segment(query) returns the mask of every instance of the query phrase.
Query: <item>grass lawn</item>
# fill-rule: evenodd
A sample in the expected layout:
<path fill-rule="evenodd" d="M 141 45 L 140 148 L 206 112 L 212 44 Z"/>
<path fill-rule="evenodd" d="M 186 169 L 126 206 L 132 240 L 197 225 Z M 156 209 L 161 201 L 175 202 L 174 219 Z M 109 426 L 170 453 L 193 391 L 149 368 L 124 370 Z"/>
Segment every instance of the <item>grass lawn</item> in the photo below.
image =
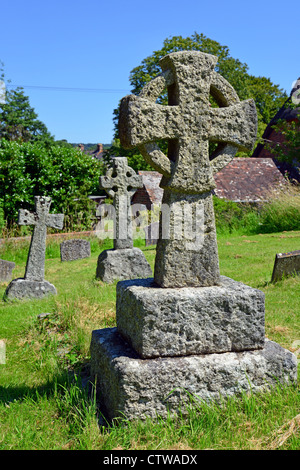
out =
<path fill-rule="evenodd" d="M 231 399 L 221 405 L 205 404 L 191 406 L 188 417 L 153 421 L 147 420 L 132 423 L 124 421 L 118 425 L 99 425 L 95 400 L 87 392 L 85 382 L 89 369 L 89 349 L 92 330 L 115 326 L 115 299 L 116 283 L 108 286 L 95 278 L 97 258 L 101 250 L 110 246 L 100 246 L 96 238 L 91 243 L 92 253 L 90 258 L 69 262 L 60 262 L 59 242 L 49 242 L 46 254 L 46 270 L 45 279 L 54 284 L 59 292 L 57 296 L 35 301 L 2 301 L 7 283 L 0 284 L 0 340 L 5 341 L 5 364 L 0 364 L 0 449 L 28 450 L 83 449 L 107 450 L 118 449 L 134 450 L 151 449 L 177 450 L 211 449 L 300 449 L 300 401 L 299 386 L 286 387 L 280 386 L 270 392 Z M 266 296 L 266 336 L 295 353 L 300 349 L 300 276 L 293 276 L 274 284 L 270 283 L 276 253 L 298 250 L 300 246 L 300 233 L 295 231 L 251 236 L 218 236 L 218 243 L 221 274 L 262 290 Z M 28 249 L 28 241 L 17 244 L 0 245 L 0 258 L 14 261 L 16 266 L 13 272 L 13 278 L 23 277 Z M 155 258 L 155 247 L 143 247 L 144 254 L 153 268 Z M 41 319 L 37 316 L 43 313 L 51 314 Z"/>

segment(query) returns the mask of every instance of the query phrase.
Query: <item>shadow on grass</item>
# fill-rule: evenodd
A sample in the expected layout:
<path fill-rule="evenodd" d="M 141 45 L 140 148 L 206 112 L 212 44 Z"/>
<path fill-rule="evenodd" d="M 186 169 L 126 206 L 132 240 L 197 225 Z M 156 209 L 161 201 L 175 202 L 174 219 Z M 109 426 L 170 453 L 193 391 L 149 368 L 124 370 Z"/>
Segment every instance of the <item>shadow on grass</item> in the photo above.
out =
<path fill-rule="evenodd" d="M 87 394 L 87 396 L 91 396 L 93 387 L 90 378 L 90 364 L 85 360 L 77 363 L 75 369 L 66 369 L 57 375 L 50 381 L 38 386 L 29 386 L 25 384 L 24 385 L 20 384 L 19 386 L 14 385 L 0 386 L 0 404 L 7 404 L 14 401 L 26 399 L 38 400 L 39 396 L 45 396 L 50 397 L 55 396 L 60 388 L 66 388 L 75 385 L 83 390 L 83 392 Z"/>

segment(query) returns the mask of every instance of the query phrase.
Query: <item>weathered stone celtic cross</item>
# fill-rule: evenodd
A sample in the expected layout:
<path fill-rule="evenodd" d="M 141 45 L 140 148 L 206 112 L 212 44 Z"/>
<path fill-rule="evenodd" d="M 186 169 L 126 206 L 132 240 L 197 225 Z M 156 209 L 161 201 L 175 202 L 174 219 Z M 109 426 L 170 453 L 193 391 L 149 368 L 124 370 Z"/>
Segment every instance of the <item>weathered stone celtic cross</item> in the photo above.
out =
<path fill-rule="evenodd" d="M 29 212 L 28 210 L 20 209 L 19 214 L 18 225 L 33 225 L 34 227 L 25 273 L 25 279 L 40 281 L 44 280 L 45 268 L 45 255 L 46 245 L 47 227 L 58 229 L 63 229 L 63 221 L 64 217 L 63 214 L 49 214 L 49 211 L 51 203 L 51 197 L 45 197 L 35 196 L 35 212 Z"/>
<path fill-rule="evenodd" d="M 140 96 L 124 97 L 120 111 L 120 134 L 122 146 L 138 146 L 144 157 L 155 169 L 163 174 L 164 204 L 172 209 L 169 214 L 169 236 L 164 237 L 163 208 L 156 257 L 154 278 L 125 280 L 116 285 L 116 327 L 93 331 L 91 345 L 91 376 L 95 379 L 96 389 L 99 394 L 99 402 L 110 419 L 121 416 L 133 419 L 149 416 L 153 418 L 184 412 L 191 396 L 207 401 L 216 400 L 245 392 L 264 391 L 268 385 L 297 381 L 297 357 L 279 345 L 265 338 L 265 305 L 263 292 L 219 274 L 218 258 L 212 197 L 214 185 L 213 173 L 230 161 L 238 148 L 251 148 L 255 140 L 256 130 L 256 112 L 254 102 L 250 100 L 241 103 L 232 87 L 213 70 L 218 58 L 199 52 L 186 51 L 170 54 L 161 60 L 163 73 L 146 85 Z M 189 231 L 178 237 L 180 230 L 180 210 L 196 214 L 200 206 L 200 243 L 191 243 Z M 169 105 L 162 106 L 155 103 L 164 86 L 168 88 Z M 159 139 L 169 139 L 168 156 L 164 155 L 154 142 Z M 219 143 L 216 151 L 209 157 L 208 145 L 210 141 Z M 215 98 L 219 108 L 209 107 L 209 93 Z"/>
<path fill-rule="evenodd" d="M 47 197 L 35 196 L 35 212 L 31 212 L 25 209 L 19 209 L 18 225 L 33 225 L 34 228 L 28 255 L 24 278 L 13 280 L 6 290 L 6 297 L 41 297 L 49 293 L 56 293 L 54 286 L 44 279 L 45 271 L 45 255 L 46 245 L 47 227 L 58 229 L 63 229 L 64 214 L 49 214 L 51 202 L 51 198 Z"/>
<path fill-rule="evenodd" d="M 204 215 L 201 248 L 189 249 L 189 241 L 184 233 L 178 238 L 176 223 L 171 215 L 169 222 L 170 226 L 169 237 L 164 238 L 161 230 L 157 248 L 154 278 L 156 283 L 164 287 L 206 286 L 219 284 L 219 268 L 212 197 L 212 191 L 215 187 L 213 174 L 230 161 L 238 149 L 251 149 L 255 141 L 257 124 L 256 109 L 253 99 L 240 102 L 236 93 L 229 83 L 214 71 L 218 57 L 193 51 L 188 51 L 169 54 L 160 61 L 163 73 L 146 85 L 139 96 L 129 95 L 121 101 L 119 127 L 121 144 L 126 148 L 138 147 L 146 160 L 158 171 L 163 174 L 161 185 L 164 189 L 163 204 L 168 205 L 173 214 L 184 209 L 184 205 L 188 204 L 192 212 L 201 208 Z M 168 91 L 168 106 L 162 106 L 155 102 L 165 87 Z M 155 142 L 161 139 L 168 139 L 168 157 L 161 152 Z M 214 154 L 209 157 L 209 142 L 215 142 L 219 144 Z M 220 108 L 210 107 L 209 97 L 211 93 Z"/>
<path fill-rule="evenodd" d="M 126 157 L 114 157 L 112 160 L 114 165 L 107 171 L 106 175 L 100 177 L 100 187 L 106 191 L 110 197 L 112 197 L 115 210 L 115 224 L 114 249 L 124 249 L 133 247 L 131 224 L 131 216 L 130 211 L 131 203 L 131 199 L 138 188 L 143 187 L 142 177 L 136 174 L 132 168 L 128 166 Z"/>
<path fill-rule="evenodd" d="M 100 177 L 100 187 L 106 190 L 109 196 L 113 198 L 114 214 L 114 250 L 105 250 L 100 253 L 97 264 L 96 277 L 108 283 L 118 280 L 152 276 L 152 271 L 150 266 L 141 250 L 133 246 L 132 220 L 131 209 L 131 199 L 137 189 L 143 186 L 142 177 L 136 174 L 134 170 L 128 165 L 126 157 L 112 157 L 112 167 L 107 171 L 106 175 Z"/>

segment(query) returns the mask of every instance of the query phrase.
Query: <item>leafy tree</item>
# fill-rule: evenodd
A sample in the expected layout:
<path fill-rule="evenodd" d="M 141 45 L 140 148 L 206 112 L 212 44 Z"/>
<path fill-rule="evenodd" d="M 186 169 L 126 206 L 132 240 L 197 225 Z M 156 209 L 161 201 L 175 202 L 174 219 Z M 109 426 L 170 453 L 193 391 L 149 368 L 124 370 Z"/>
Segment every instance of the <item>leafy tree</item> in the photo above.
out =
<path fill-rule="evenodd" d="M 184 50 L 196 50 L 215 55 L 218 57 L 218 62 L 215 70 L 222 75 L 234 88 L 238 94 L 241 100 L 252 98 L 255 100 L 258 114 L 258 141 L 270 119 L 282 105 L 286 98 L 285 92 L 271 82 L 268 78 L 249 75 L 248 70 L 248 65 L 230 56 L 229 48 L 203 35 L 195 32 L 191 37 L 184 38 L 181 36 L 176 36 L 168 38 L 163 42 L 163 46 L 160 50 L 154 51 L 152 55 L 144 59 L 139 66 L 135 67 L 130 73 L 129 79 L 132 89 L 132 94 L 139 94 L 143 87 L 151 80 L 161 72 L 159 61 L 165 55 L 172 52 Z M 114 110 L 115 138 L 112 146 L 106 153 L 106 161 L 109 165 L 110 157 L 114 155 L 122 155 L 128 157 L 130 165 L 136 170 L 145 170 L 152 169 L 147 165 L 137 149 L 127 150 L 122 148 L 118 139 L 118 127 L 119 108 Z M 166 91 L 157 99 L 160 104 L 167 104 L 167 94 Z M 166 149 L 166 143 L 160 143 L 162 149 Z M 249 156 L 244 153 L 243 156 Z"/>
<path fill-rule="evenodd" d="M 54 139 L 50 134 L 45 124 L 37 118 L 38 116 L 34 109 L 30 105 L 29 98 L 24 93 L 23 88 L 19 87 L 14 90 L 6 90 L 6 104 L 0 104 L 0 138 L 4 138 L 8 140 L 25 142 L 30 141 L 39 141 L 41 140 L 53 143 Z M 0 80 L 4 81 L 5 79 L 2 62 L 0 65 Z"/>
<path fill-rule="evenodd" d="M 24 91 L 20 88 L 16 88 L 18 89 L 6 92 L 6 104 L 1 105 L 0 112 L 0 137 L 9 140 L 18 140 L 23 142 L 43 140 L 46 141 L 55 141 L 48 131 L 44 123 L 38 119 L 38 116 L 34 110 L 30 105 L 28 97 L 24 95 Z"/>
<path fill-rule="evenodd" d="M 298 168 L 298 172 L 300 172 L 300 109 L 298 104 L 294 104 L 292 101 L 288 100 L 285 106 L 291 110 L 296 110 L 295 116 L 298 115 L 298 119 L 289 120 L 283 119 L 279 119 L 272 127 L 277 134 L 282 136 L 277 143 L 276 141 L 270 141 L 264 142 L 265 148 L 276 157 L 276 159 L 290 164 Z"/>

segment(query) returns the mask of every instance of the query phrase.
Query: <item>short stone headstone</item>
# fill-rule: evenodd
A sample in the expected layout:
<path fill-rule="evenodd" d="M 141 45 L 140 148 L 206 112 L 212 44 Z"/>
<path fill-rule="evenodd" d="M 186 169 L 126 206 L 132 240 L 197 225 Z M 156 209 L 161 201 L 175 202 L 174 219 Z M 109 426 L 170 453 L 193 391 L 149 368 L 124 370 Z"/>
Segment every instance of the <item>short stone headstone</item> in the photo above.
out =
<path fill-rule="evenodd" d="M 148 246 L 156 244 L 159 238 L 159 222 L 153 222 L 144 228 L 145 236 L 145 245 Z"/>
<path fill-rule="evenodd" d="M 44 279 L 45 269 L 45 257 L 46 245 L 47 227 L 51 227 L 57 229 L 63 229 L 64 214 L 50 214 L 51 197 L 47 197 L 35 196 L 35 212 L 31 212 L 27 210 L 20 209 L 18 221 L 19 225 L 33 225 L 34 229 L 29 250 L 24 278 L 14 279 L 8 286 L 5 293 L 5 298 L 10 299 L 37 298 L 42 298 L 48 295 L 57 293 L 55 286 Z"/>
<path fill-rule="evenodd" d="M 121 145 L 126 148 L 138 147 L 147 162 L 163 175 L 161 186 L 164 190 L 156 255 L 154 278 L 122 281 L 117 284 L 116 317 L 117 327 L 93 331 L 91 343 L 91 376 L 97 378 L 96 389 L 105 414 L 111 419 L 123 416 L 129 419 L 174 415 L 180 412 L 184 414 L 191 395 L 196 399 L 210 401 L 245 393 L 262 391 L 279 383 L 295 383 L 297 379 L 297 357 L 276 343 L 265 338 L 264 318 L 265 314 L 264 293 L 242 283 L 220 275 L 212 194 L 215 185 L 213 174 L 229 162 L 238 149 L 251 149 L 255 142 L 257 123 L 256 108 L 253 100 L 240 101 L 234 89 L 215 70 L 217 57 L 196 51 L 170 53 L 161 60 L 162 73 L 146 85 L 139 96 L 129 95 L 121 101 L 119 125 Z M 168 156 L 164 155 L 155 143 L 158 139 L 169 139 Z M 168 106 L 157 105 L 157 98 L 166 87 L 168 91 Z M 209 141 L 219 143 L 216 152 L 209 156 Z M 215 98 L 219 108 L 210 107 L 209 94 Z"/>
<path fill-rule="evenodd" d="M 284 253 L 280 253 L 276 254 L 273 270 L 271 282 L 275 282 L 280 280 L 284 277 L 289 276 L 293 274 L 300 274 L 300 250 L 296 250 L 296 251 Z"/>
<path fill-rule="evenodd" d="M 115 212 L 114 229 L 114 249 L 110 250 L 105 250 L 99 255 L 97 264 L 96 277 L 107 283 L 111 283 L 117 280 L 131 279 L 135 278 L 152 276 L 152 270 L 143 253 L 139 248 L 133 247 L 131 212 L 131 199 L 137 189 L 143 185 L 141 176 L 138 175 L 128 166 L 126 157 L 113 157 L 113 167 L 108 170 L 106 175 L 100 177 L 100 187 L 106 190 L 109 196 L 113 198 L 113 204 Z"/>
<path fill-rule="evenodd" d="M 89 240 L 79 239 L 73 239 L 71 240 L 67 240 L 63 241 L 60 245 L 60 249 L 61 261 L 69 261 L 87 258 L 91 256 L 91 249 Z"/>
<path fill-rule="evenodd" d="M 12 276 L 12 272 L 15 267 L 15 263 L 13 262 L 8 261 L 0 259 L 0 282 L 7 282 L 11 280 Z"/>

